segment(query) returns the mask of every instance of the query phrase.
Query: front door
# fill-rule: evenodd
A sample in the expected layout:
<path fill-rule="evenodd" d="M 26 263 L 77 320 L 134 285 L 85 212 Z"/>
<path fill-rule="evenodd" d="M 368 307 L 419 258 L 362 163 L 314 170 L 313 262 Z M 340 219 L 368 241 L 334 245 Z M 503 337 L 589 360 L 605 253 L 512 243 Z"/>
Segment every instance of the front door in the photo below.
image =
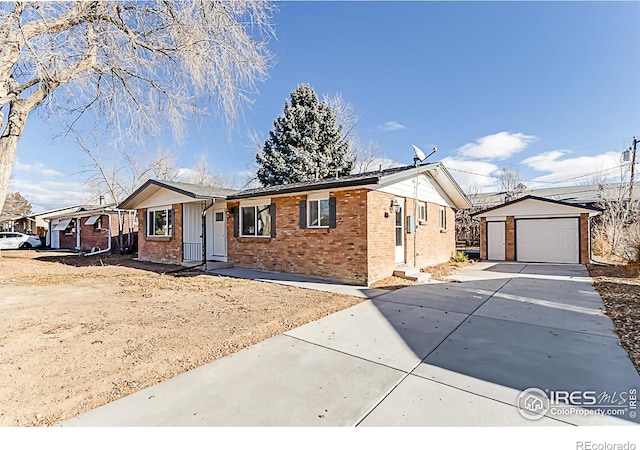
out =
<path fill-rule="evenodd" d="M 399 206 L 396 207 L 397 211 L 395 213 L 395 262 L 398 264 L 404 264 L 405 260 L 404 243 L 404 222 L 403 218 L 404 214 L 403 201 L 402 199 L 396 199 L 396 201 Z"/>
<path fill-rule="evenodd" d="M 227 257 L 226 238 L 226 225 L 225 210 L 213 210 L 213 256 L 218 257 Z"/>

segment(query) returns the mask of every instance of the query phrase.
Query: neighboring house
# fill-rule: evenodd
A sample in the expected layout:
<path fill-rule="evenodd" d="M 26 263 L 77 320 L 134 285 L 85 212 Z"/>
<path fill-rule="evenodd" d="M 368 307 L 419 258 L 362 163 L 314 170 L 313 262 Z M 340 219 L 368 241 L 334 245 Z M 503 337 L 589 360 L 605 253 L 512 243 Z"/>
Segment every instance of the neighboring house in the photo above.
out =
<path fill-rule="evenodd" d="M 235 193 L 235 190 L 169 181 L 148 180 L 118 206 L 122 209 L 137 209 L 139 221 L 138 257 L 143 260 L 157 262 L 179 264 L 184 263 L 188 264 L 199 263 L 204 260 L 227 261 L 227 248 L 226 235 L 227 219 L 226 196 Z"/>
<path fill-rule="evenodd" d="M 46 245 L 49 245 L 50 241 L 47 219 L 58 215 L 70 212 L 75 212 L 91 206 L 83 205 L 75 205 L 73 206 L 58 208 L 37 213 L 33 213 L 25 216 L 8 219 L 0 220 L 0 229 L 3 231 L 13 231 L 28 234 L 34 234 L 40 237 L 46 237 Z"/>
<path fill-rule="evenodd" d="M 5 217 L 0 220 L 0 231 L 13 232 L 17 232 L 27 234 L 33 234 L 35 220 L 29 216 L 24 216 L 20 217 Z"/>
<path fill-rule="evenodd" d="M 137 217 L 135 211 L 118 209 L 113 206 L 93 206 L 83 206 L 68 212 L 48 217 L 50 238 L 50 247 L 54 249 L 67 249 L 88 252 L 116 252 L 126 247 L 134 248 L 137 240 Z M 122 237 L 122 246 L 119 244 Z"/>
<path fill-rule="evenodd" d="M 480 258 L 485 260 L 559 263 L 577 263 L 586 264 L 590 262 L 590 234 L 591 218 L 601 212 L 599 208 L 529 195 L 473 214 L 474 218 L 480 218 Z"/>
<path fill-rule="evenodd" d="M 447 261 L 455 251 L 454 208 L 468 208 L 470 204 L 464 193 L 441 163 L 411 166 L 335 178 L 241 191 L 234 191 L 150 180 L 118 206 L 138 209 L 140 218 L 139 257 L 144 260 L 175 263 L 203 261 L 189 248 L 206 249 L 204 260 L 228 261 L 234 266 L 331 278 L 362 284 L 368 284 L 391 275 L 398 266 L 420 267 Z"/>

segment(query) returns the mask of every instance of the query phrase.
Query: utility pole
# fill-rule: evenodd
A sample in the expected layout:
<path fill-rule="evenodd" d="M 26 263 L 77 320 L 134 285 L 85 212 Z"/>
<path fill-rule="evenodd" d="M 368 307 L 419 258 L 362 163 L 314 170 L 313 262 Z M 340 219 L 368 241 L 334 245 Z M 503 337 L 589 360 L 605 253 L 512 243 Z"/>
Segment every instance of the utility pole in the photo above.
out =
<path fill-rule="evenodd" d="M 633 140 L 632 154 L 631 167 L 630 183 L 629 192 L 629 205 L 627 209 L 630 213 L 632 207 L 633 201 L 633 193 L 635 173 L 636 155 L 636 151 L 637 145 L 640 141 L 634 137 Z"/>

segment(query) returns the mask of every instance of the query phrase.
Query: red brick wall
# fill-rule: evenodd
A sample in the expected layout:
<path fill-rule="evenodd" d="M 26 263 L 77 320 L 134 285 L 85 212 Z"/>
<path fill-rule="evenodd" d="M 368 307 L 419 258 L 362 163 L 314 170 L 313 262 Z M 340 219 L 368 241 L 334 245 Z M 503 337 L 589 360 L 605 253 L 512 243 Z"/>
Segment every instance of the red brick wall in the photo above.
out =
<path fill-rule="evenodd" d="M 336 229 L 301 229 L 299 225 L 299 202 L 307 197 L 303 195 L 297 195 L 270 199 L 276 206 L 276 238 L 233 237 L 233 217 L 228 220 L 228 261 L 239 267 L 324 277 L 359 283 L 366 283 L 367 278 L 367 219 L 366 214 L 367 190 L 356 190 L 331 193 L 336 199 Z M 229 202 L 228 208 L 240 207 L 238 202 Z"/>
<path fill-rule="evenodd" d="M 579 231 L 580 235 L 579 250 L 579 262 L 582 264 L 590 264 L 590 236 L 589 217 L 589 213 L 581 213 L 580 218 L 579 225 L 580 229 Z"/>
<path fill-rule="evenodd" d="M 173 204 L 174 216 L 174 228 L 172 237 L 147 237 L 146 225 L 147 215 L 147 209 L 142 209 L 138 210 L 139 229 L 138 232 L 138 256 L 141 260 L 154 262 L 178 264 L 182 263 L 182 204 Z"/>
<path fill-rule="evenodd" d="M 92 248 L 97 247 L 102 250 L 105 250 L 108 246 L 110 237 L 109 234 L 109 219 L 108 215 L 102 215 L 100 218 L 100 229 L 96 229 L 93 225 L 86 225 L 86 222 L 90 217 L 84 217 L 80 219 L 81 226 L 80 233 L 80 246 L 82 251 L 90 251 Z M 115 233 L 116 238 L 112 241 L 113 249 L 117 251 L 117 236 L 118 232 L 117 227 L 117 214 L 112 215 L 112 236 Z M 113 230 L 114 225 L 116 230 Z"/>
<path fill-rule="evenodd" d="M 58 231 L 60 240 L 60 248 L 67 249 L 76 249 L 77 241 L 77 223 L 80 222 L 80 250 L 85 252 L 91 250 L 95 247 L 104 250 L 108 248 L 109 234 L 109 215 L 104 214 L 100 216 L 100 228 L 98 229 L 93 225 L 87 225 L 86 223 L 90 216 L 73 219 L 73 233 L 67 235 L 62 231 Z M 118 221 L 118 213 L 111 213 L 111 251 L 115 252 L 119 251 L 119 245 L 118 238 L 119 234 Z M 134 219 L 127 214 L 124 217 L 124 231 L 129 230 L 129 223 Z M 123 239 L 124 244 L 127 244 L 126 235 Z M 132 222 L 131 226 L 135 228 Z"/>
<path fill-rule="evenodd" d="M 480 220 L 480 260 L 487 260 L 488 256 L 487 249 L 487 225 L 486 218 L 482 217 Z"/>
<path fill-rule="evenodd" d="M 78 219 L 72 219 L 69 225 L 73 227 L 73 232 L 67 235 L 64 231 L 58 231 L 59 235 L 59 248 L 64 249 L 75 249 L 77 244 L 76 229 Z"/>

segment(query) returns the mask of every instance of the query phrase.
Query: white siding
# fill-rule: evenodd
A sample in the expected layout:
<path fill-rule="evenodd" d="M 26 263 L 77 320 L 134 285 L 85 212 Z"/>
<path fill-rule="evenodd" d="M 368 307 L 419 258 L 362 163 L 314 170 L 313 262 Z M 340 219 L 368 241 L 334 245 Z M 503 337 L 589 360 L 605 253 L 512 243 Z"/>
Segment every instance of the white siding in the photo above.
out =
<path fill-rule="evenodd" d="M 54 230 L 54 229 L 59 222 L 60 221 L 56 219 L 51 221 L 51 225 L 50 229 L 55 231 L 50 231 L 51 237 L 50 244 L 51 248 L 55 249 L 59 249 L 60 248 L 59 239 L 59 233 L 60 232 Z"/>
<path fill-rule="evenodd" d="M 415 180 L 419 181 L 417 193 L 417 197 L 419 201 L 427 202 L 445 206 L 454 206 L 453 204 L 433 181 L 424 175 L 412 179 L 406 180 L 382 187 L 376 190 L 395 195 L 399 197 L 414 198 L 416 194 L 415 189 Z"/>
<path fill-rule="evenodd" d="M 202 228 L 202 207 L 200 202 L 184 203 L 183 206 L 183 242 L 194 243 L 201 242 Z"/>
<path fill-rule="evenodd" d="M 138 205 L 137 204 L 137 209 L 150 208 L 187 202 L 193 202 L 193 198 L 188 197 L 170 190 L 166 189 L 161 189 L 156 192 L 152 194 Z"/>
<path fill-rule="evenodd" d="M 564 205 L 532 199 L 529 199 L 516 203 L 481 214 L 475 217 L 485 217 L 489 220 L 496 216 L 502 216 L 529 217 L 550 217 L 575 216 L 580 213 L 589 211 L 585 209 L 568 205 Z"/>

